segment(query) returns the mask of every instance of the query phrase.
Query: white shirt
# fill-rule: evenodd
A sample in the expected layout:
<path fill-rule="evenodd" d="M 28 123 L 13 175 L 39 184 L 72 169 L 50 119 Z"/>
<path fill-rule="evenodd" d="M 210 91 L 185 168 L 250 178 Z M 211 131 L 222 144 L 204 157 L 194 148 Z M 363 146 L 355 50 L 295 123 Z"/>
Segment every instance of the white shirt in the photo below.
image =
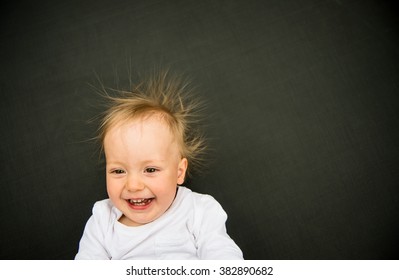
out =
<path fill-rule="evenodd" d="M 220 205 L 213 197 L 193 192 L 185 187 L 179 187 L 176 197 L 170 208 L 158 219 L 150 223 L 136 227 L 125 226 L 117 221 L 123 214 L 107 199 L 96 202 L 93 208 L 93 214 L 88 221 L 81 239 L 78 252 L 75 259 L 191 259 L 244 259 L 241 250 L 227 234 L 225 225 L 227 215 Z"/>

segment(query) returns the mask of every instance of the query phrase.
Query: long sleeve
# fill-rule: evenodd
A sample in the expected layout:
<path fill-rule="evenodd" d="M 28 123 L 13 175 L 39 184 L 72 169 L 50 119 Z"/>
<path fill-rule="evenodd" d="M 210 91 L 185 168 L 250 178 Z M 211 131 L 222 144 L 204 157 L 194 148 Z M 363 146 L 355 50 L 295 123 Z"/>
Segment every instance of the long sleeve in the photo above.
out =
<path fill-rule="evenodd" d="M 83 235 L 80 241 L 79 246 L 79 250 L 76 256 L 75 255 L 75 260 L 81 260 L 100 259 L 105 260 L 111 258 L 104 247 L 104 232 L 101 227 L 100 221 L 105 218 L 103 209 L 100 209 L 99 204 L 100 203 L 96 203 L 93 208 L 93 215 L 89 219 L 86 224 Z"/>
<path fill-rule="evenodd" d="M 216 259 L 220 260 L 235 259 L 243 259 L 242 251 L 239 248 L 226 232 L 226 225 L 227 215 L 218 202 L 210 196 L 204 195 L 196 202 L 198 208 L 197 208 L 195 216 L 195 229 L 197 238 L 198 256 L 201 259 Z"/>

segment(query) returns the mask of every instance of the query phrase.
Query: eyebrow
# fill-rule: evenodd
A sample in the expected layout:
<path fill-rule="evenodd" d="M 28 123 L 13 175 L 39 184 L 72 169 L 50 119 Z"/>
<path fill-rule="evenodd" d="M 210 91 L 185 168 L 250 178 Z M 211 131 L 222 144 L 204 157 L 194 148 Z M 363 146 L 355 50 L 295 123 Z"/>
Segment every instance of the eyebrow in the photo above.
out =
<path fill-rule="evenodd" d="M 150 160 L 145 160 L 141 162 L 144 164 L 148 164 L 154 162 L 164 162 L 167 160 L 163 159 L 152 159 Z"/>
<path fill-rule="evenodd" d="M 142 164 L 149 164 L 155 162 L 164 162 L 167 160 L 163 159 L 149 159 L 151 160 L 146 160 L 139 162 Z M 123 165 L 123 162 L 117 161 L 107 161 L 106 159 L 106 164 L 112 164 L 119 165 Z"/>

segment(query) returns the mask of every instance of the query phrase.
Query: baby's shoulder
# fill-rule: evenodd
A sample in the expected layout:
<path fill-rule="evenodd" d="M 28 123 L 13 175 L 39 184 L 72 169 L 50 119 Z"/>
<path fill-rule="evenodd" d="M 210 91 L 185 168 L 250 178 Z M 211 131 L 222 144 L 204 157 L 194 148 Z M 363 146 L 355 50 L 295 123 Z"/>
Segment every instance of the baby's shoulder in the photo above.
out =
<path fill-rule="evenodd" d="M 105 199 L 95 202 L 95 203 L 92 209 L 92 213 L 94 217 L 102 217 L 100 218 L 109 217 L 113 215 L 114 209 L 112 202 L 111 203 L 110 199 Z"/>
<path fill-rule="evenodd" d="M 190 203 L 194 209 L 201 210 L 206 210 L 210 211 L 215 210 L 221 210 L 221 206 L 217 200 L 212 196 L 208 194 L 204 194 L 195 192 L 190 190 L 191 189 L 184 188 L 184 198 L 186 201 L 190 201 Z"/>

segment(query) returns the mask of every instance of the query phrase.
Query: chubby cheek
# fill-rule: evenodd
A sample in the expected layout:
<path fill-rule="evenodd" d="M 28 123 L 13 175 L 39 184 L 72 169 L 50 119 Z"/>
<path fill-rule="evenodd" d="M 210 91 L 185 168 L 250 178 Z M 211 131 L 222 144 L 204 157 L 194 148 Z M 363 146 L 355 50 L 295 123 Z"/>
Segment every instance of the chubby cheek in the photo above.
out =
<path fill-rule="evenodd" d="M 175 181 L 169 180 L 157 180 L 153 182 L 152 183 L 152 189 L 153 193 L 157 198 L 158 200 L 163 202 L 164 203 L 172 202 L 174 199 L 176 193 L 177 187 L 177 185 Z"/>
<path fill-rule="evenodd" d="M 116 199 L 120 197 L 123 187 L 123 185 L 119 182 L 114 182 L 116 181 L 109 178 L 108 177 L 106 181 L 107 187 L 107 191 L 108 195 L 111 199 Z"/>

